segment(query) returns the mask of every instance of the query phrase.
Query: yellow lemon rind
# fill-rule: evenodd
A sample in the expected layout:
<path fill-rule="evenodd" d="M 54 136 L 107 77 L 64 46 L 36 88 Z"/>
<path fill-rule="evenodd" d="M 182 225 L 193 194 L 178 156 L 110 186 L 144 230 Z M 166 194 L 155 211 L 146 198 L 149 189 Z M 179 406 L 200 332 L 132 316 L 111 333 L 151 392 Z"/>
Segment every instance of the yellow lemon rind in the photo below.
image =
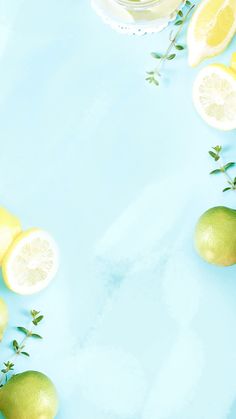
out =
<path fill-rule="evenodd" d="M 188 57 L 189 66 L 194 67 L 201 63 L 205 59 L 213 57 L 219 54 L 224 51 L 231 41 L 236 31 L 236 3 L 235 6 L 234 14 L 235 16 L 234 23 L 230 29 L 227 35 L 221 43 L 214 47 L 210 46 L 203 40 L 196 39 L 195 34 L 195 28 L 197 24 L 199 16 L 203 10 L 206 6 L 208 4 L 214 0 L 205 0 L 199 4 L 189 23 L 187 34 L 187 42 L 189 54 Z"/>

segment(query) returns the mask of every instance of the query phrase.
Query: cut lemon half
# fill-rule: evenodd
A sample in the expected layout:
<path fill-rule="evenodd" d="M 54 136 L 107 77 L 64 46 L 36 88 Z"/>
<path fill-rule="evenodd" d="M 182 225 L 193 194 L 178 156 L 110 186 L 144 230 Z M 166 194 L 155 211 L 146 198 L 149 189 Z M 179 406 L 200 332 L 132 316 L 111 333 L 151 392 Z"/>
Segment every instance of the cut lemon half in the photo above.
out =
<path fill-rule="evenodd" d="M 197 8 L 190 22 L 188 30 L 187 41 L 189 53 L 189 64 L 192 66 L 199 64 L 203 59 L 217 55 L 223 51 L 228 45 L 236 31 L 236 0 L 203 0 Z"/>
<path fill-rule="evenodd" d="M 47 287 L 56 274 L 58 267 L 58 252 L 56 244 L 50 235 L 45 231 L 38 229 L 31 229 L 20 234 L 9 248 L 4 258 L 2 268 L 3 274 L 3 278 L 8 288 L 17 293 L 23 295 L 28 295 L 36 293 Z"/>
<path fill-rule="evenodd" d="M 236 64 L 236 53 L 233 55 L 231 67 L 219 64 L 210 65 L 201 70 L 194 83 L 193 88 L 193 101 L 197 111 L 206 122 L 211 126 L 220 130 L 225 130 L 223 131 L 231 130 L 236 128 L 236 70 L 235 72 Z"/>

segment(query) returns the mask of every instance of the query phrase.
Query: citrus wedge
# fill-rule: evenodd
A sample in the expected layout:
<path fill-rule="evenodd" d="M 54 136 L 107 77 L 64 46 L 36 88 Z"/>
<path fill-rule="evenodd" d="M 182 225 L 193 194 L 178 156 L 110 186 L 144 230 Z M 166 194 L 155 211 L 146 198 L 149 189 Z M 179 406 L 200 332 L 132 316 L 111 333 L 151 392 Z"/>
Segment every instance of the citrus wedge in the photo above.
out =
<path fill-rule="evenodd" d="M 231 130 L 236 128 L 236 72 L 235 70 L 236 54 L 233 54 L 231 67 L 219 64 L 210 65 L 201 70 L 196 79 L 193 86 L 193 101 L 197 111 L 206 122 L 211 126 L 220 130 L 226 131 Z"/>
<path fill-rule="evenodd" d="M 9 248 L 3 260 L 2 271 L 3 269 L 3 278 L 8 288 L 17 293 L 23 295 L 29 295 L 38 292 L 47 287 L 57 272 L 58 266 L 58 253 L 56 244 L 50 235 L 45 231 L 38 229 L 31 229 L 20 234 Z"/>
<path fill-rule="evenodd" d="M 189 54 L 189 63 L 192 67 L 198 65 L 203 59 L 217 55 L 223 51 L 228 45 L 236 31 L 236 0 L 203 0 L 199 5 L 194 13 L 189 25 L 187 39 Z"/>

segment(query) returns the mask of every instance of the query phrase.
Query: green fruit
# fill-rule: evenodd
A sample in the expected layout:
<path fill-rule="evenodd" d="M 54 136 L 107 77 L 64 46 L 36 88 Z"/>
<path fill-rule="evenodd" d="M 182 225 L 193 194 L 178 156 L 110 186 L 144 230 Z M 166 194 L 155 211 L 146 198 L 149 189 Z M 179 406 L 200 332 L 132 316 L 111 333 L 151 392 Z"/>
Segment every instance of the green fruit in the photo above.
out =
<path fill-rule="evenodd" d="M 58 399 L 56 390 L 50 379 L 45 375 L 36 371 L 27 371 L 20 374 L 14 375 L 0 390 L 0 410 L 7 419 L 52 419 L 56 416 L 58 408 Z"/>
<path fill-rule="evenodd" d="M 0 341 L 2 340 L 5 330 L 8 324 L 9 315 L 8 314 L 8 310 L 7 306 L 5 302 L 1 297 L 0 300 Z"/>
<path fill-rule="evenodd" d="M 209 263 L 221 266 L 229 266 L 236 263 L 236 210 L 221 206 L 209 209 L 201 216 L 196 226 L 195 235 L 195 246 L 200 256 Z"/>

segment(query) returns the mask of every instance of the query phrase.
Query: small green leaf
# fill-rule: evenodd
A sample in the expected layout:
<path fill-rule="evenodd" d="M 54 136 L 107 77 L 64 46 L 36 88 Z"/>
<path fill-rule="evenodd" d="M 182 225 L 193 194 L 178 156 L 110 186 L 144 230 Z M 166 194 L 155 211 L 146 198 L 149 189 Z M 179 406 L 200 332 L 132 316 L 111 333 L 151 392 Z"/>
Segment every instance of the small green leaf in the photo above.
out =
<path fill-rule="evenodd" d="M 209 153 L 209 155 L 215 159 L 215 158 L 217 155 L 212 151 L 207 152 Z"/>
<path fill-rule="evenodd" d="M 18 351 L 19 347 L 19 345 L 17 341 L 15 340 L 13 340 L 12 344 L 15 351 Z"/>
<path fill-rule="evenodd" d="M 34 319 L 40 312 L 35 310 L 31 310 L 31 314 Z"/>
<path fill-rule="evenodd" d="M 227 187 L 223 189 L 223 192 L 225 192 L 229 190 L 231 190 L 231 188 L 229 187 Z"/>
<path fill-rule="evenodd" d="M 213 158 L 214 158 L 215 161 L 218 161 L 220 159 L 219 155 L 218 155 L 212 151 L 209 151 L 209 155 Z"/>
<path fill-rule="evenodd" d="M 35 318 L 34 317 L 33 324 L 36 326 L 41 322 L 44 317 L 45 316 L 41 315 L 39 316 Z"/>
<path fill-rule="evenodd" d="M 182 45 L 175 45 L 175 48 L 178 50 L 184 50 L 185 47 Z"/>
<path fill-rule="evenodd" d="M 31 337 L 40 339 L 44 339 L 43 338 L 41 335 L 34 333 L 33 333 L 32 332 Z"/>
<path fill-rule="evenodd" d="M 146 78 L 146 82 L 147 81 L 151 84 L 159 85 L 158 81 L 152 76 L 150 76 Z"/>
<path fill-rule="evenodd" d="M 9 371 L 13 370 L 14 368 L 14 363 L 13 363 L 9 361 L 5 362 L 4 363 L 4 364 L 6 368 L 2 369 L 1 372 L 3 372 L 5 374 Z"/>
<path fill-rule="evenodd" d="M 176 54 L 172 54 L 168 56 L 167 55 L 167 60 L 173 60 L 176 56 Z"/>
<path fill-rule="evenodd" d="M 212 171 L 211 170 L 210 175 L 215 174 L 221 173 L 221 170 L 220 169 L 216 169 Z"/>
<path fill-rule="evenodd" d="M 18 330 L 25 334 L 26 335 L 30 335 L 31 333 L 29 330 L 23 327 L 17 327 L 17 331 Z"/>
<path fill-rule="evenodd" d="M 154 78 L 152 82 L 157 86 L 159 86 L 159 82 Z"/>
<path fill-rule="evenodd" d="M 156 59 L 160 59 L 164 56 L 162 54 L 154 52 L 153 53 L 152 51 L 151 56 Z"/>
<path fill-rule="evenodd" d="M 186 2 L 187 7 L 188 6 L 191 6 L 193 4 L 188 0 Z"/>
<path fill-rule="evenodd" d="M 178 14 L 180 17 L 183 17 L 183 12 L 180 10 L 179 9 Z"/>
<path fill-rule="evenodd" d="M 21 354 L 25 356 L 30 357 L 29 353 L 22 351 Z"/>
<path fill-rule="evenodd" d="M 183 20 L 179 20 L 175 22 L 175 25 L 178 26 L 183 24 Z"/>
<path fill-rule="evenodd" d="M 212 147 L 214 151 L 215 150 L 218 154 L 219 153 L 222 151 L 222 146 L 216 145 L 218 146 Z"/>
<path fill-rule="evenodd" d="M 235 163 L 234 162 L 231 162 L 227 163 L 227 164 L 223 166 L 224 171 L 225 171 L 234 166 L 235 166 Z"/>

